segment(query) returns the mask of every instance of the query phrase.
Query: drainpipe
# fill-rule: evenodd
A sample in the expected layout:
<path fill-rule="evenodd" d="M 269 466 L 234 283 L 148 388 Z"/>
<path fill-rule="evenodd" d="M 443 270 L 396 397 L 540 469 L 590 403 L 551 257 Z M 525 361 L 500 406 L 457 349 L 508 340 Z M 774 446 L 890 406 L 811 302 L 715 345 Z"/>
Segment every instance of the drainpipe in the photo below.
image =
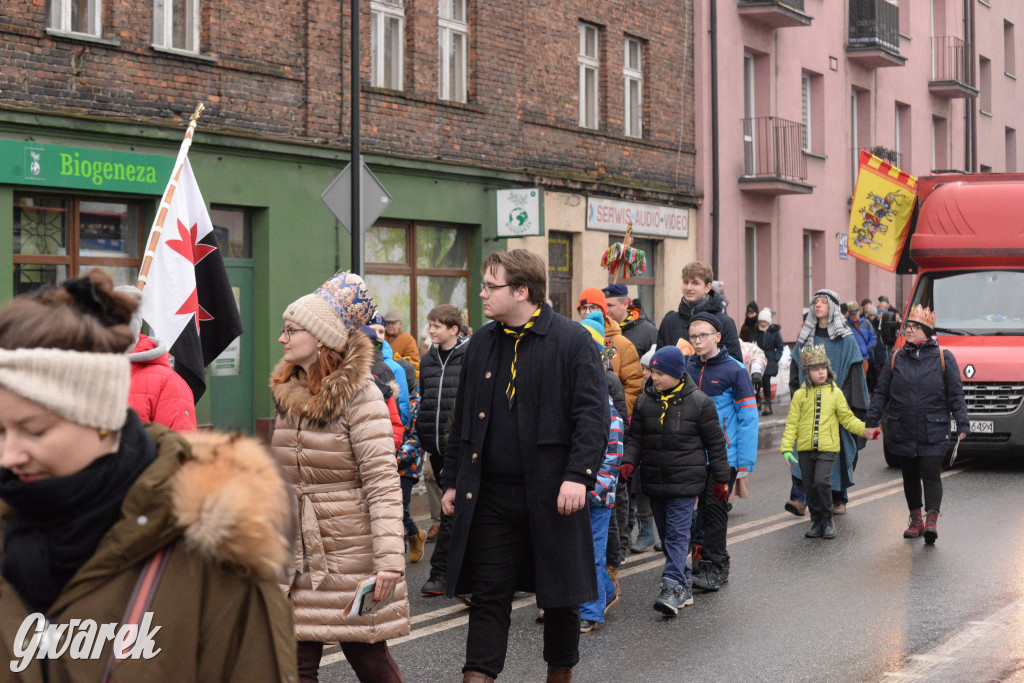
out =
<path fill-rule="evenodd" d="M 718 109 L 717 28 L 717 0 L 710 0 L 710 24 L 709 28 L 710 40 L 711 113 L 712 194 L 712 268 L 717 277 L 721 277 L 719 265 L 720 199 L 719 176 L 719 132 Z"/>
<path fill-rule="evenodd" d="M 965 142 L 967 161 L 966 171 L 971 172 L 977 172 L 978 168 L 977 159 L 977 112 L 979 104 L 976 98 L 968 98 L 966 103 L 968 124 L 965 133 L 967 137 Z M 965 33 L 972 47 L 971 64 L 971 70 L 975 78 L 975 85 L 977 85 L 977 73 L 975 68 L 976 50 L 975 3 L 971 0 L 964 0 L 965 11 L 964 15 L 966 24 Z"/>

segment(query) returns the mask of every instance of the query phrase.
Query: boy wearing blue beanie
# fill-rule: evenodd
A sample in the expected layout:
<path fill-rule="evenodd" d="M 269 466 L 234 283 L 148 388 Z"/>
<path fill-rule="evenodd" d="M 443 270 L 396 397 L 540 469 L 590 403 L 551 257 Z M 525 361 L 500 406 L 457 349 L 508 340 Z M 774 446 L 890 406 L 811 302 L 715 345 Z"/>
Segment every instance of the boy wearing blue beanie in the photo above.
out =
<path fill-rule="evenodd" d="M 714 482 L 714 495 L 723 502 L 727 499 L 730 473 L 725 440 L 714 404 L 685 372 L 685 357 L 676 346 L 667 346 L 657 350 L 651 360 L 651 380 L 635 405 L 620 473 L 621 478 L 629 479 L 635 469 L 639 468 L 642 492 L 649 497 L 666 559 L 655 609 L 669 616 L 676 615 L 680 607 L 693 604 L 690 568 L 686 567 L 692 518 L 698 495 L 703 491 L 709 474 Z"/>

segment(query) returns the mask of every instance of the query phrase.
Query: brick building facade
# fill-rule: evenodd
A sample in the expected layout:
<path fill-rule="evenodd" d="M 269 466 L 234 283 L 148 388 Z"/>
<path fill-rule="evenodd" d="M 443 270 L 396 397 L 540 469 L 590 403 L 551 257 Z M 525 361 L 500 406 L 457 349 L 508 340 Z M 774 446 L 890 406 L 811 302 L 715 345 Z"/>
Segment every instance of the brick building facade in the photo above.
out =
<path fill-rule="evenodd" d="M 250 3 L 209 0 L 123 4 L 107 0 L 36 0 L 3 5 L 0 22 L 0 270 L 0 298 L 104 264 L 130 282 L 187 118 L 199 100 L 207 104 L 189 157 L 225 247 L 250 334 L 243 337 L 241 378 L 214 377 L 204 418 L 219 424 L 251 428 L 252 416 L 269 412 L 265 378 L 280 352 L 273 340 L 283 305 L 348 265 L 348 236 L 318 196 L 349 159 L 349 3 L 315 0 Z M 422 328 L 430 306 L 450 301 L 467 309 L 474 325 L 483 322 L 477 296 L 480 258 L 494 249 L 524 245 L 549 258 L 553 304 L 568 315 L 581 288 L 606 282 L 599 258 L 610 242 L 621 240 L 621 224 L 598 224 L 599 207 L 656 217 L 636 232 L 652 266 L 634 292 L 656 316 L 676 303 L 679 267 L 695 255 L 696 221 L 692 2 L 621 2 L 509 3 L 484 0 L 362 0 L 362 149 L 365 160 L 395 200 L 366 236 L 365 273 L 382 306 L 406 315 L 406 328 Z M 150 164 L 160 177 L 155 183 L 113 184 L 65 175 L 56 156 L 76 160 L 107 159 Z M 500 231 L 496 189 L 537 189 L 542 232 L 510 239 Z M 255 400 L 230 417 L 228 406 L 247 394 Z"/>

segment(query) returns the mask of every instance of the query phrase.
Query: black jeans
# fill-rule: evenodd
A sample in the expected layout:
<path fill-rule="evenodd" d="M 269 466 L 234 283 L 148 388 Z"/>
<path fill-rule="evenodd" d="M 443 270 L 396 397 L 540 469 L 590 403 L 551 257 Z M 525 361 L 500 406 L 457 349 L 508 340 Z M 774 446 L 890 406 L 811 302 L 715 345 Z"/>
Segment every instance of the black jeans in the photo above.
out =
<path fill-rule="evenodd" d="M 709 470 L 705 484 L 705 488 L 698 498 L 698 512 L 694 517 L 694 528 L 691 534 L 692 545 L 702 545 L 701 558 L 710 561 L 718 567 L 723 567 L 729 563 L 730 557 L 726 548 L 726 542 L 728 523 L 728 503 L 720 502 L 714 497 L 714 484 Z M 731 469 L 729 488 L 731 492 L 736 480 L 736 469 Z"/>
<path fill-rule="evenodd" d="M 914 510 L 922 508 L 922 481 L 924 490 L 925 511 L 940 511 L 943 489 L 940 475 L 943 456 L 926 456 L 924 457 L 900 457 L 904 486 L 904 491 L 909 510 Z"/>
<path fill-rule="evenodd" d="M 511 608 L 520 566 L 534 561 L 531 530 L 524 487 L 506 483 L 492 484 L 485 481 L 480 491 L 470 528 L 464 566 L 472 591 L 464 671 L 477 671 L 496 678 L 504 668 L 511 618 Z M 572 667 L 579 661 L 580 615 L 578 606 L 544 609 L 544 659 L 551 667 Z"/>
<path fill-rule="evenodd" d="M 809 451 L 801 451 L 799 453 L 799 462 L 805 492 L 812 522 L 816 523 L 824 519 L 833 517 L 833 495 L 831 487 L 831 476 L 836 458 L 838 453 L 813 450 Z"/>
<path fill-rule="evenodd" d="M 628 521 L 630 503 L 629 496 L 629 485 L 620 479 L 616 485 L 615 506 L 610 522 L 606 552 L 606 564 L 617 568 L 626 559 L 630 545 L 630 532 Z"/>
<path fill-rule="evenodd" d="M 430 561 L 431 569 L 431 574 L 442 577 L 446 576 L 447 568 L 447 559 L 451 541 L 452 515 L 446 515 L 442 513 L 439 532 Z"/>

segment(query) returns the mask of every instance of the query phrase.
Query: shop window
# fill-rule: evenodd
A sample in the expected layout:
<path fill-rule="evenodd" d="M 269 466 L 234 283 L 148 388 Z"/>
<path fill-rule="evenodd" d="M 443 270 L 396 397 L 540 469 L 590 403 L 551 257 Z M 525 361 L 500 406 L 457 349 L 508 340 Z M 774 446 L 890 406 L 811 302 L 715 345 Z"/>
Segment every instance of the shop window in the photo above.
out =
<path fill-rule="evenodd" d="M 618 283 L 628 285 L 634 305 L 638 305 L 653 321 L 654 317 L 655 291 L 655 283 L 658 270 L 657 251 L 660 240 L 642 238 L 634 238 L 632 247 L 644 251 L 646 258 L 646 269 L 640 276 L 624 279 L 620 278 Z M 623 241 L 623 235 L 613 234 L 609 236 L 609 246 Z M 611 277 L 607 282 L 611 283 Z M 631 294 L 635 291 L 636 295 Z"/>
<path fill-rule="evenodd" d="M 48 29 L 64 33 L 76 33 L 99 37 L 101 33 L 102 0 L 51 0 L 48 19 Z"/>
<path fill-rule="evenodd" d="M 154 16 L 153 44 L 158 47 L 196 53 L 200 52 L 200 0 L 153 0 Z"/>
<path fill-rule="evenodd" d="M 372 0 L 371 5 L 371 84 L 376 87 L 402 91 L 404 82 L 405 8 L 405 0 Z"/>
<path fill-rule="evenodd" d="M 251 210 L 244 208 L 222 207 L 211 207 L 209 213 L 214 229 L 218 245 L 224 258 L 238 258 L 247 259 L 252 258 L 252 242 L 251 231 L 252 219 Z"/>
<path fill-rule="evenodd" d="M 463 102 L 467 101 L 467 82 L 468 22 L 466 0 L 439 0 L 439 99 Z"/>
<path fill-rule="evenodd" d="M 141 245 L 143 240 L 140 204 L 126 201 L 51 195 L 14 194 L 13 236 L 14 294 L 22 294 L 47 284 L 58 284 L 69 278 L 75 278 L 95 267 L 102 266 L 111 273 L 117 284 L 135 284 L 141 260 Z"/>
<path fill-rule="evenodd" d="M 403 316 L 403 330 L 420 337 L 427 323 L 427 315 L 432 308 L 442 304 L 453 304 L 467 312 L 469 303 L 469 231 L 460 227 L 438 224 L 387 221 L 376 224 L 367 232 L 365 240 L 366 283 L 379 311 L 386 313 L 396 312 Z"/>

